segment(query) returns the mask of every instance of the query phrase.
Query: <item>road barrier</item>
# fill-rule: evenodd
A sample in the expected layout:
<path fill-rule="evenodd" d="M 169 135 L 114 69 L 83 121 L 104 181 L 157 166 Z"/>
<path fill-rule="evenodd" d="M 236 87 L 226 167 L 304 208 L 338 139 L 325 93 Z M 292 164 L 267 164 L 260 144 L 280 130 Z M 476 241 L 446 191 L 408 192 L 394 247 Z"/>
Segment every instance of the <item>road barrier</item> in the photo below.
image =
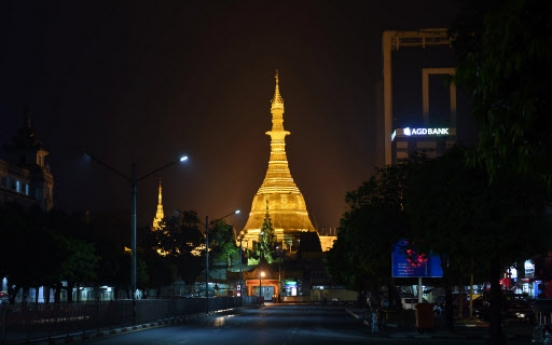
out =
<path fill-rule="evenodd" d="M 192 298 L 170 299 L 144 299 L 136 300 L 135 313 L 132 299 L 121 300 L 90 302 L 56 303 L 26 303 L 4 304 L 0 305 L 0 345 L 8 345 L 64 337 L 71 338 L 77 335 L 84 339 L 89 338 L 91 334 L 108 333 L 115 329 L 131 329 L 138 327 L 166 324 L 195 315 L 200 315 L 208 310 L 214 312 L 227 310 L 259 304 L 258 296 L 244 297 Z"/>

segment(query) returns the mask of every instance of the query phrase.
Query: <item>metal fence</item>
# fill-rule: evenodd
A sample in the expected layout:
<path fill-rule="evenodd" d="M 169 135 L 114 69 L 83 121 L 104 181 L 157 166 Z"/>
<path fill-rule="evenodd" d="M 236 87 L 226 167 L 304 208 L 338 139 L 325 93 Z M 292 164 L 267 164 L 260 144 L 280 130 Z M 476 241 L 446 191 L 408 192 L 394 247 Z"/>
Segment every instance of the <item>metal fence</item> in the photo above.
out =
<path fill-rule="evenodd" d="M 0 344 L 5 345 L 23 343 L 43 339 L 80 334 L 84 337 L 92 332 L 107 331 L 121 327 L 158 323 L 193 314 L 203 313 L 207 311 L 219 311 L 258 304 L 260 298 L 251 296 L 240 298 L 235 297 L 164 299 L 144 299 L 136 300 L 135 313 L 132 300 L 122 300 L 91 302 L 46 304 L 40 303 L 28 303 L 4 304 L 0 305 Z"/>

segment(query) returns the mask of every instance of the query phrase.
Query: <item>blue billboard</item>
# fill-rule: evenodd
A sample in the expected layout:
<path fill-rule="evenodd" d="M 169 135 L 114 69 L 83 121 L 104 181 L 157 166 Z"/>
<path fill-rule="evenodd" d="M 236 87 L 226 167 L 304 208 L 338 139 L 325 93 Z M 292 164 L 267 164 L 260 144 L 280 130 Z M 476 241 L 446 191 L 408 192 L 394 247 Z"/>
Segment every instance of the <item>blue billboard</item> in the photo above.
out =
<path fill-rule="evenodd" d="M 392 254 L 392 278 L 443 278 L 443 273 L 440 258 L 438 255 L 429 254 L 429 255 L 418 253 L 413 248 L 407 240 L 401 240 L 396 244 Z"/>

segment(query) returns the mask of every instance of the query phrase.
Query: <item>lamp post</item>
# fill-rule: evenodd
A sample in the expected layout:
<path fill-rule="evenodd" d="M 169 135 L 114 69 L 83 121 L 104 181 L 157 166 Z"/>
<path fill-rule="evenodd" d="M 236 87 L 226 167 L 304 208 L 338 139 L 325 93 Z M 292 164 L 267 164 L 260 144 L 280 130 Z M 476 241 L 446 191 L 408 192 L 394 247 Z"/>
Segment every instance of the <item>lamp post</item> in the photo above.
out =
<path fill-rule="evenodd" d="M 131 277 L 130 286 L 133 308 L 133 325 L 136 320 L 136 308 L 137 266 L 136 239 L 137 217 L 137 182 L 146 178 L 176 163 L 188 160 L 188 156 L 183 156 L 176 160 L 168 163 L 142 176 L 137 177 L 136 172 L 136 165 L 133 161 L 132 165 L 131 176 L 129 177 L 107 164 L 87 152 L 85 154 L 90 158 L 118 175 L 131 182 Z"/>
<path fill-rule="evenodd" d="M 244 234 L 240 235 L 240 280 L 239 284 L 240 302 L 241 300 L 240 306 L 243 306 L 243 250 L 242 243 L 243 239 L 243 235 Z"/>
<path fill-rule="evenodd" d="M 278 256 L 279 271 L 278 280 L 279 283 L 278 288 L 278 296 L 277 294 L 278 301 L 279 303 L 281 288 L 281 267 L 282 255 L 283 245 L 281 246 L 277 246 L 276 249 Z"/>
<path fill-rule="evenodd" d="M 242 305 L 243 303 L 243 298 L 245 295 L 245 293 L 247 286 L 244 287 L 243 280 L 243 246 L 241 245 L 241 241 L 240 242 L 241 256 L 242 262 L 240 266 L 240 278 L 242 286 L 241 289 L 243 290 L 241 291 L 242 297 Z M 246 244 L 246 250 L 248 247 L 248 241 L 247 239 L 245 240 Z M 243 236 L 240 239 L 243 240 Z M 248 256 L 249 258 L 249 255 Z"/>
<path fill-rule="evenodd" d="M 261 231 L 260 236 L 261 234 L 260 249 L 260 253 L 259 266 L 260 270 L 259 275 L 259 281 L 260 285 L 259 288 L 259 292 L 260 304 L 263 305 L 262 284 L 262 278 L 263 274 L 262 267 L 263 249 L 264 231 Z"/>
<path fill-rule="evenodd" d="M 205 226 L 206 246 L 205 256 L 206 260 L 205 277 L 205 286 L 206 292 L 205 290 L 206 300 L 206 312 L 209 312 L 209 298 L 208 291 L 209 269 L 209 227 L 208 216 L 206 216 Z M 241 213 L 240 212 L 240 210 L 235 210 L 235 211 L 222 217 L 215 220 L 212 222 L 216 222 L 232 215 Z"/>

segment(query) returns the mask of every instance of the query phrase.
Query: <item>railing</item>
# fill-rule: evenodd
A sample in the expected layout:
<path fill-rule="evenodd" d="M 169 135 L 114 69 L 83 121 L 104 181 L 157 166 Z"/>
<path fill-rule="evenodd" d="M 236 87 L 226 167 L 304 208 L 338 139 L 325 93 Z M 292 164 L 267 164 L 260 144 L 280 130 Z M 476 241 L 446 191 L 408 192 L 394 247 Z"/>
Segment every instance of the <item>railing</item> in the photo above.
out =
<path fill-rule="evenodd" d="M 36 340 L 67 336 L 68 337 L 72 334 L 79 334 L 84 337 L 93 332 L 107 331 L 121 327 L 157 323 L 194 314 L 198 314 L 207 311 L 218 311 L 251 306 L 259 303 L 258 296 L 240 298 L 236 297 L 167 299 L 144 299 L 136 301 L 136 321 L 133 323 L 133 309 L 132 300 L 122 300 L 91 302 L 46 304 L 38 303 L 30 303 L 4 304 L 0 305 L 0 344 L 4 345 L 26 343 Z M 209 304 L 208 310 L 206 304 L 207 300 Z"/>

